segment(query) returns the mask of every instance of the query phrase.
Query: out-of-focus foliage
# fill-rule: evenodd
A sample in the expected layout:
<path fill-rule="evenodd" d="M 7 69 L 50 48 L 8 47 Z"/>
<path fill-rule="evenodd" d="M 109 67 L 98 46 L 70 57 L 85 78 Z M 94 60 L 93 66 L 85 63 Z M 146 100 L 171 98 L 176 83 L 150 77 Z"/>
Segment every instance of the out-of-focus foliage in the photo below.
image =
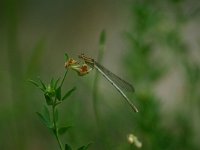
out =
<path fill-rule="evenodd" d="M 145 1 L 135 0 L 132 10 L 133 14 L 133 21 L 132 32 L 127 33 L 127 36 L 132 47 L 127 54 L 126 63 L 127 68 L 134 79 L 135 85 L 138 89 L 136 92 L 138 105 L 141 109 L 140 113 L 136 116 L 134 122 L 136 125 L 135 130 L 142 139 L 143 143 L 143 149 L 150 149 L 154 150 L 167 149 L 186 149 L 184 150 L 193 149 L 200 149 L 194 141 L 197 129 L 193 129 L 198 122 L 199 121 L 195 121 L 198 116 L 199 112 L 194 114 L 193 109 L 197 109 L 199 106 L 198 98 L 199 100 L 200 71 L 199 73 L 200 65 L 191 58 L 191 49 L 189 49 L 189 43 L 182 38 L 181 30 L 187 23 L 194 19 L 193 13 L 198 10 L 192 10 L 192 12 L 187 12 L 187 6 L 187 1 L 167 1 L 163 2 L 154 0 L 150 1 Z M 183 95 L 181 98 L 181 103 L 177 106 L 177 110 L 169 115 L 163 115 L 160 109 L 161 105 L 159 101 L 161 98 L 156 95 L 154 88 L 160 80 L 174 68 L 178 71 L 181 70 L 181 74 L 184 78 L 183 82 L 185 87 Z M 190 103 L 194 103 L 191 106 Z M 188 6 L 189 7 L 195 7 L 193 6 Z"/>

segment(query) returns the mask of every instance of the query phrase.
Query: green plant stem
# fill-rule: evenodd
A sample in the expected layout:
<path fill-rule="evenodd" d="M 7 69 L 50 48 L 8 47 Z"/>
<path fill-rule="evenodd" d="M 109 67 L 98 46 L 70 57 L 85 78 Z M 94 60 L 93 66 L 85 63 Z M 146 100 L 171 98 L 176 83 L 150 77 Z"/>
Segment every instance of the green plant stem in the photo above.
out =
<path fill-rule="evenodd" d="M 64 150 L 62 144 L 61 140 L 59 139 L 58 130 L 56 122 L 55 112 L 56 108 L 56 105 L 52 105 L 53 117 L 53 121 L 54 131 L 54 135 L 55 135 L 58 142 L 59 146 L 61 150 Z"/>
<path fill-rule="evenodd" d="M 54 130 L 54 134 L 56 137 L 58 143 L 61 150 L 64 150 L 63 147 L 61 140 L 59 138 L 58 129 L 56 121 L 56 113 L 55 115 L 56 111 L 56 108 L 57 104 L 58 104 L 56 99 L 55 98 L 54 103 L 52 106 L 53 120 L 53 125 L 54 129 L 52 130 Z M 67 74 L 68 70 L 68 68 L 65 72 L 64 76 L 60 85 L 61 88 L 63 84 Z"/>
<path fill-rule="evenodd" d="M 60 87 L 62 87 L 63 84 L 67 74 L 68 70 L 69 69 L 67 69 L 62 80 Z"/>

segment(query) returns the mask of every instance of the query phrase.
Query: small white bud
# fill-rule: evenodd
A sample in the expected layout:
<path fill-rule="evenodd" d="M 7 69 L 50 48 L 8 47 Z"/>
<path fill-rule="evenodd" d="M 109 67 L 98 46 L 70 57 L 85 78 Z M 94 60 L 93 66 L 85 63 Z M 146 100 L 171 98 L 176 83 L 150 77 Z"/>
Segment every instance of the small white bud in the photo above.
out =
<path fill-rule="evenodd" d="M 128 141 L 130 144 L 134 144 L 137 148 L 141 148 L 142 146 L 142 144 L 135 135 L 131 134 L 130 133 L 127 137 Z"/>

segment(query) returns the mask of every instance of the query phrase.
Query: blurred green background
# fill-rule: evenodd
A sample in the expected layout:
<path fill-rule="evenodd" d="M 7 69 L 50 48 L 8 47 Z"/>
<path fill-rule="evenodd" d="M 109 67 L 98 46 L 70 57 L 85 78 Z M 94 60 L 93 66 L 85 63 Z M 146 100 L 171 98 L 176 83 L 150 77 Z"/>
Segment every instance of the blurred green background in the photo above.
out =
<path fill-rule="evenodd" d="M 39 76 L 44 81 L 48 83 L 52 77 L 57 78 L 64 74 L 64 53 L 66 52 L 75 59 L 82 52 L 96 59 L 99 55 L 99 36 L 102 30 L 106 30 L 106 44 L 101 63 L 112 71 L 133 84 L 136 90 L 135 94 L 127 94 L 138 107 L 139 113 L 134 113 L 115 89 L 101 76 L 97 86 L 94 85 L 95 72 L 81 78 L 73 72 L 69 72 L 64 85 L 64 89 L 69 90 L 76 85 L 77 89 L 73 94 L 59 109 L 61 116 L 61 124 L 73 125 L 66 136 L 62 137 L 63 143 L 69 143 L 74 148 L 92 141 L 90 149 L 99 150 L 122 150 L 137 149 L 128 142 L 127 135 L 133 133 L 142 143 L 142 149 L 149 150 L 195 150 L 200 149 L 200 131 L 199 127 L 200 121 L 200 58 L 200 33 L 199 26 L 200 2 L 196 0 L 104 0 L 100 1 L 86 0 L 60 0 L 56 1 L 50 0 L 0 0 L 0 81 L 1 85 L 0 124 L 0 150 L 43 150 L 58 149 L 58 145 L 52 134 L 41 123 L 35 112 L 40 111 L 45 103 L 42 93 L 26 81 L 30 79 L 35 79 Z"/>

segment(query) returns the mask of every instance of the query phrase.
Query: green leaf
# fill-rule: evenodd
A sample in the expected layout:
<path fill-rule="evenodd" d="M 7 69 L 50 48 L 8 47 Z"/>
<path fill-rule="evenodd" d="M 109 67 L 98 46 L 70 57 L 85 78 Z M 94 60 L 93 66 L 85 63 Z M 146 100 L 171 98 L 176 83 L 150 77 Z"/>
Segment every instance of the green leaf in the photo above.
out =
<path fill-rule="evenodd" d="M 44 94 L 46 101 L 47 105 L 53 105 L 53 99 L 46 93 Z"/>
<path fill-rule="evenodd" d="M 35 86 L 43 91 L 44 91 L 44 89 L 40 87 L 38 83 L 33 80 L 29 79 L 28 82 L 29 82 Z"/>
<path fill-rule="evenodd" d="M 37 87 L 39 87 L 38 83 L 33 80 L 29 79 L 28 82 L 29 82 L 36 86 Z"/>
<path fill-rule="evenodd" d="M 54 89 L 56 89 L 59 81 L 61 79 L 59 78 L 58 78 L 55 83 L 54 85 Z"/>
<path fill-rule="evenodd" d="M 42 113 L 37 112 L 36 113 L 39 117 L 42 122 L 46 127 L 51 128 L 53 127 L 52 123 L 47 120 L 44 116 L 45 115 L 40 114 Z"/>
<path fill-rule="evenodd" d="M 77 149 L 78 150 L 85 150 L 85 146 L 82 146 Z"/>
<path fill-rule="evenodd" d="M 56 98 L 59 100 L 61 100 L 61 87 L 58 87 L 56 90 Z"/>
<path fill-rule="evenodd" d="M 85 147 L 86 150 L 93 144 L 93 142 L 89 142 L 91 143 L 88 143 Z"/>
<path fill-rule="evenodd" d="M 65 61 L 68 61 L 69 58 L 67 53 L 65 53 Z"/>
<path fill-rule="evenodd" d="M 43 115 L 48 122 L 51 122 L 50 117 L 49 109 L 44 105 L 43 108 L 43 114 L 45 115 Z"/>
<path fill-rule="evenodd" d="M 88 143 L 87 145 L 79 147 L 77 150 L 87 150 L 92 143 L 93 142 Z"/>
<path fill-rule="evenodd" d="M 66 93 L 63 97 L 62 100 L 64 100 L 69 97 L 72 93 L 72 92 L 76 90 L 76 87 L 74 87 Z"/>
<path fill-rule="evenodd" d="M 64 135 L 62 134 L 66 133 L 66 131 L 67 131 L 73 126 L 68 126 L 66 127 L 62 127 L 58 129 L 58 133 L 61 135 Z"/>
<path fill-rule="evenodd" d="M 54 86 L 54 78 L 52 78 L 50 83 L 50 87 L 53 88 Z"/>
<path fill-rule="evenodd" d="M 38 78 L 44 90 L 46 90 L 46 87 L 42 80 L 39 78 Z"/>
<path fill-rule="evenodd" d="M 29 80 L 27 81 L 31 83 L 44 92 L 45 92 L 45 89 L 43 87 L 39 86 L 39 84 L 33 80 Z"/>
<path fill-rule="evenodd" d="M 71 146 L 67 144 L 65 144 L 65 150 L 72 150 Z"/>

